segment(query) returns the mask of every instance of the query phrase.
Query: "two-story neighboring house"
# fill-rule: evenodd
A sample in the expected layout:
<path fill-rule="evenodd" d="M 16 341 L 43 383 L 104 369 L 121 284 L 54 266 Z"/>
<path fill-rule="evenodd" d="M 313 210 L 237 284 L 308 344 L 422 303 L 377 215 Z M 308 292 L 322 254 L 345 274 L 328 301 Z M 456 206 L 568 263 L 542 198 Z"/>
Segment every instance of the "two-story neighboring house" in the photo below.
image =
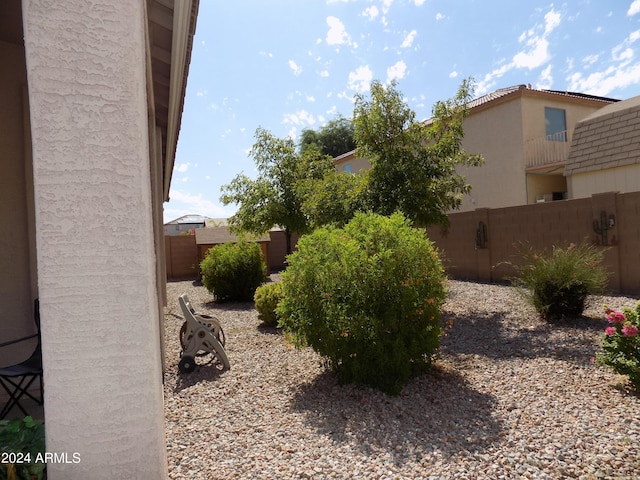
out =
<path fill-rule="evenodd" d="M 469 102 L 470 113 L 464 122 L 464 138 L 461 146 L 468 152 L 481 154 L 485 160 L 484 166 L 464 168 L 460 171 L 472 186 L 471 194 L 464 197 L 460 211 L 469 211 L 478 208 L 497 208 L 529 204 L 566 198 L 568 189 L 564 171 L 575 125 L 580 120 L 617 100 L 578 93 L 547 90 L 536 90 L 522 85 L 497 90 Z M 335 165 L 338 171 L 350 171 L 354 173 L 370 167 L 368 161 L 354 157 L 354 151 L 335 158 Z"/>
<path fill-rule="evenodd" d="M 632 98 L 609 105 L 584 118 L 576 126 L 572 144 L 565 170 L 570 198 L 584 198 L 595 194 L 613 191 L 624 192 L 640 191 L 640 95 Z"/>
<path fill-rule="evenodd" d="M 164 234 L 170 236 L 186 234 L 195 234 L 195 229 L 206 228 L 207 217 L 195 214 L 191 214 L 185 215 L 164 224 Z"/>

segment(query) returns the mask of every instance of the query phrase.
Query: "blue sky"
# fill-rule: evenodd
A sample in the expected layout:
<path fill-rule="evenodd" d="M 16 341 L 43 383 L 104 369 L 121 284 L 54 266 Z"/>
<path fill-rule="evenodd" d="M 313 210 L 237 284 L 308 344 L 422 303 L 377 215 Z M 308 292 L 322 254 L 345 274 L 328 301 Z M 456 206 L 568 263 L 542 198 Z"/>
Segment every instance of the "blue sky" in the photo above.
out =
<path fill-rule="evenodd" d="M 472 77 L 476 84 L 476 96 L 510 85 L 529 84 L 538 89 L 566 90 L 624 99 L 640 94 L 640 0 L 568 0 L 560 3 L 500 0 L 201 0 L 169 203 L 165 203 L 165 222 L 186 214 L 200 214 L 219 219 L 234 214 L 235 207 L 220 204 L 220 187 L 242 172 L 253 178 L 256 174 L 253 161 L 248 154 L 259 126 L 282 138 L 289 136 L 297 140 L 303 128 L 317 129 L 339 115 L 352 118 L 354 94 L 368 92 L 372 79 L 385 83 L 394 79 L 419 120 L 429 118 L 434 102 L 452 97 L 463 79 Z"/>

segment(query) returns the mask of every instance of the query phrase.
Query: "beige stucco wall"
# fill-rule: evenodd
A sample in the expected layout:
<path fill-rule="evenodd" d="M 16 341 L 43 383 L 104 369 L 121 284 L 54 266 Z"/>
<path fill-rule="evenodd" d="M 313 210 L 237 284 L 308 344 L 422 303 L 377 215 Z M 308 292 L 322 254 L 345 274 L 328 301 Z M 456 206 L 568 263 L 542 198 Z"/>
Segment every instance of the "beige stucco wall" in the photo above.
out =
<path fill-rule="evenodd" d="M 570 198 L 584 198 L 589 197 L 593 194 L 614 191 L 623 193 L 640 191 L 640 164 L 575 174 L 567 177 Z"/>
<path fill-rule="evenodd" d="M 466 177 L 468 183 L 472 185 L 471 194 L 464 197 L 460 211 L 469 211 L 482 207 L 498 208 L 526 203 L 523 151 L 523 132 L 521 103 L 517 101 L 509 101 L 488 109 L 481 109 L 466 118 L 463 125 L 464 133 L 462 147 L 470 153 L 481 153 L 486 161 L 482 167 L 460 168 L 459 172 Z"/>
<path fill-rule="evenodd" d="M 357 173 L 363 170 L 367 170 L 371 168 L 371 164 L 368 160 L 360 158 L 350 155 L 350 156 L 343 158 L 339 160 L 334 163 L 337 172 L 341 172 L 345 171 L 345 165 L 351 165 L 351 173 Z"/>
<path fill-rule="evenodd" d="M 580 103 L 581 100 L 573 97 L 567 97 L 547 95 L 540 95 L 533 91 L 533 95 L 527 95 L 523 97 L 523 105 L 522 109 L 525 140 L 527 140 L 546 137 L 545 112 L 545 107 L 564 109 L 566 118 L 567 129 L 572 131 L 577 122 L 581 120 L 590 114 L 606 105 L 605 103 L 597 102 Z"/>
<path fill-rule="evenodd" d="M 145 70 L 144 2 L 66 0 L 62 2 L 23 0 L 23 9 L 33 148 L 38 275 L 42 317 L 47 451 L 81 454 L 78 464 L 49 464 L 49 480 L 134 478 L 139 479 L 161 479 L 167 477 L 158 318 L 159 319 L 151 198 Z"/>
<path fill-rule="evenodd" d="M 606 104 L 590 101 L 586 102 L 572 97 L 555 96 L 534 91 L 526 91 L 507 102 L 496 102 L 489 108 L 480 108 L 473 112 L 464 122 L 464 138 L 461 146 L 469 152 L 483 154 L 486 163 L 480 168 L 459 169 L 472 186 L 471 194 L 464 198 L 460 211 L 471 211 L 477 208 L 498 208 L 535 203 L 536 194 L 555 191 L 547 189 L 562 188 L 564 180 L 558 175 L 546 179 L 536 175 L 526 176 L 525 146 L 528 141 L 544 138 L 546 134 L 545 117 L 545 107 L 565 109 L 567 129 L 572 130 L 577 122 Z"/>
<path fill-rule="evenodd" d="M 553 194 L 553 192 L 567 192 L 567 185 L 565 177 L 561 174 L 545 175 L 541 175 L 530 173 L 526 175 L 527 181 L 527 203 L 532 204 L 537 203 L 537 198 L 539 194 Z"/>
<path fill-rule="evenodd" d="M 29 245 L 29 220 L 32 216 L 29 211 L 27 197 L 30 193 L 27 176 L 29 169 L 26 164 L 24 126 L 23 89 L 26 84 L 24 60 L 24 48 L 0 41 L 0 63 L 3 69 L 0 79 L 0 143 L 0 217 L 3 221 L 0 232 L 0 303 L 2 310 L 0 342 L 18 338 L 34 333 L 32 310 L 33 300 L 36 294 L 32 286 Z M 12 364 L 25 359 L 35 347 L 35 341 L 26 344 L 0 349 L 0 366 Z"/>

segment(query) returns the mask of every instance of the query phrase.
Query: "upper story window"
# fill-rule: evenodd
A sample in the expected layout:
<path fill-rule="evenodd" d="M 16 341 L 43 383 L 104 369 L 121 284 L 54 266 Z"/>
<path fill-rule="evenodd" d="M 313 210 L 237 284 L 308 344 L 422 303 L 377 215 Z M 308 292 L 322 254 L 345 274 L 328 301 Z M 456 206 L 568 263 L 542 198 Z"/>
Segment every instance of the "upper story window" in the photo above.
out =
<path fill-rule="evenodd" d="M 566 113 L 564 109 L 545 107 L 546 138 L 551 141 L 560 141 L 567 142 L 567 136 Z"/>
<path fill-rule="evenodd" d="M 352 164 L 345 164 L 343 168 L 343 171 L 347 173 L 352 173 Z"/>

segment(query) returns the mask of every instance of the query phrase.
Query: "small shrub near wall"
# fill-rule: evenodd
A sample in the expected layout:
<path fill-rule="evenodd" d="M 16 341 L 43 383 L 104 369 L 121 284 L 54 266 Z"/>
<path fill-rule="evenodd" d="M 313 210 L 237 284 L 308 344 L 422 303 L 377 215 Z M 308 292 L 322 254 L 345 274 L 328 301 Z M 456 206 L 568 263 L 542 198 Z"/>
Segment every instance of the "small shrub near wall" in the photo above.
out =
<path fill-rule="evenodd" d="M 274 327 L 277 326 L 277 318 L 276 309 L 283 296 L 282 282 L 276 282 L 274 283 L 267 283 L 259 287 L 256 291 L 254 297 L 255 306 L 258 313 L 258 317 L 265 325 Z"/>
<path fill-rule="evenodd" d="M 260 246 L 254 242 L 240 241 L 236 243 L 230 242 L 213 247 L 209 250 L 205 258 L 201 263 L 202 280 L 205 287 L 215 296 L 218 301 L 251 301 L 256 290 L 266 279 L 266 269 Z"/>
<path fill-rule="evenodd" d="M 559 246 L 555 247 L 550 251 L 528 251 L 523 254 L 524 264 L 516 267 L 517 275 L 514 283 L 519 286 L 527 299 L 544 320 L 555 320 L 565 317 L 573 318 L 578 317 L 582 314 L 586 306 L 587 297 L 592 294 L 601 293 L 607 285 L 608 274 L 602 265 L 604 250 L 585 241 L 579 245 L 571 244 L 565 247 Z"/>
<path fill-rule="evenodd" d="M 277 310 L 285 334 L 298 346 L 309 345 L 326 359 L 327 365 L 337 373 L 339 381 L 370 386 L 392 394 L 398 394 L 409 379 L 429 367 L 438 349 L 441 335 L 440 312 L 445 296 L 444 272 L 436 251 L 423 230 L 413 229 L 401 214 L 385 217 L 372 214 L 359 214 L 341 230 L 331 227 L 322 228 L 300 239 L 297 251 L 288 257 L 289 267 L 283 274 L 284 296 Z"/>
<path fill-rule="evenodd" d="M 640 393 L 640 302 L 638 302 L 634 309 L 627 307 L 621 312 L 606 308 L 606 315 L 609 325 L 605 330 L 602 346 L 603 351 L 598 356 L 598 363 L 611 367 L 616 373 L 627 376 L 638 393 Z"/>

